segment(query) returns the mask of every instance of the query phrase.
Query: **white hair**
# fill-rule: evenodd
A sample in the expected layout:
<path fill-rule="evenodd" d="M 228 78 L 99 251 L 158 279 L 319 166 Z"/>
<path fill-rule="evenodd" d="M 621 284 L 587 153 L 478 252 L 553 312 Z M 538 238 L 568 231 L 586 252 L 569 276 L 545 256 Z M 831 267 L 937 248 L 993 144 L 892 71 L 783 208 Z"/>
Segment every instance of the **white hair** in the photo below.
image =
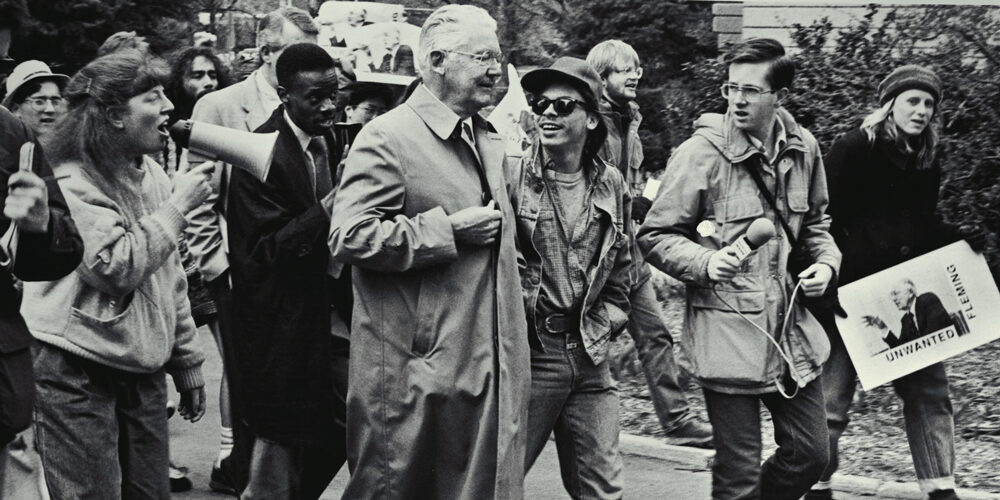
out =
<path fill-rule="evenodd" d="M 467 34 L 477 29 L 487 29 L 493 32 L 497 32 L 497 24 L 487 11 L 480 7 L 469 5 L 449 4 L 436 9 L 426 20 L 422 26 L 416 55 L 422 72 L 427 71 L 431 68 L 430 56 L 433 51 L 452 50 L 463 42 Z"/>

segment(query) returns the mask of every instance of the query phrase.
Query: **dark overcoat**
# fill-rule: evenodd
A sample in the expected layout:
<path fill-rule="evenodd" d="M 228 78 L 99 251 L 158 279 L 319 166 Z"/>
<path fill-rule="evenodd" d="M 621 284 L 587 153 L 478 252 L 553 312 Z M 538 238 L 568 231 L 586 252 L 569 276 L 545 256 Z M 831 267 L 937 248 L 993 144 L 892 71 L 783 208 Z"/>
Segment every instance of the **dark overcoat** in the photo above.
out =
<path fill-rule="evenodd" d="M 891 142 L 879 136 L 872 143 L 862 130 L 856 129 L 838 138 L 825 157 L 830 195 L 831 232 L 844 255 L 838 281 L 842 286 L 941 247 L 958 239 L 957 232 L 940 218 L 936 210 L 941 180 L 941 170 L 937 161 L 927 168 L 917 169 L 915 155 L 904 154 Z"/>
<path fill-rule="evenodd" d="M 293 131 L 283 117 L 283 107 L 279 107 L 265 124 L 257 129 L 257 133 L 279 132 L 272 163 L 264 183 L 247 172 L 234 167 L 227 208 L 233 292 L 233 330 L 242 333 L 236 344 L 236 354 L 243 380 L 246 419 L 257 436 L 285 444 L 329 443 L 343 433 L 346 374 L 337 372 L 333 361 L 337 349 L 347 350 L 347 341 L 331 335 L 331 308 L 333 304 L 328 268 L 329 252 L 326 245 L 330 219 L 315 194 L 305 155 Z M 330 134 L 326 138 L 331 155 L 328 165 L 337 166 L 340 149 Z"/>

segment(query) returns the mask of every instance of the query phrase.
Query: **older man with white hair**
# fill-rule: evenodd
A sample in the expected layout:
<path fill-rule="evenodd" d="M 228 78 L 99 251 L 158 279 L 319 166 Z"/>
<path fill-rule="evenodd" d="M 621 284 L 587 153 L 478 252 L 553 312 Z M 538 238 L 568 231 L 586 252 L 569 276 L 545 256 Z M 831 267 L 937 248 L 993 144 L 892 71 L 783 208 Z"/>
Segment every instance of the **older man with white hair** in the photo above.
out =
<path fill-rule="evenodd" d="M 353 316 L 347 408 L 348 459 L 352 474 L 343 498 L 522 499 L 525 438 L 530 377 L 528 334 L 516 261 L 515 224 L 503 174 L 504 141 L 477 112 L 491 103 L 502 65 L 495 21 L 480 7 L 449 4 L 433 12 L 422 27 L 418 53 L 424 83 L 402 105 L 370 122 L 359 134 L 349 154 L 332 212 L 330 244 L 334 257 L 354 266 L 353 282 L 356 299 Z"/>

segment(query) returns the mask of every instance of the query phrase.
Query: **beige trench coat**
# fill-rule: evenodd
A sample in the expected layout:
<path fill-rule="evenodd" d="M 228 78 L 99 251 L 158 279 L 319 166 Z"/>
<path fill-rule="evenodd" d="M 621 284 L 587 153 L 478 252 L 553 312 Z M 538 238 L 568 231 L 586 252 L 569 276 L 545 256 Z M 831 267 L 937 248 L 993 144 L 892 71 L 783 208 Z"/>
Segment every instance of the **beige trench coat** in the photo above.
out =
<path fill-rule="evenodd" d="M 488 195 L 484 192 L 473 151 L 456 132 L 460 119 L 422 85 L 406 103 L 366 125 L 351 148 L 332 213 L 330 246 L 335 258 L 354 266 L 355 303 L 351 337 L 350 388 L 347 404 L 349 466 L 352 474 L 344 498 L 517 499 L 522 497 L 526 416 L 530 382 L 530 360 L 526 322 L 516 263 L 515 222 L 503 179 L 503 141 L 476 115 L 476 150 L 488 176 Z M 492 197 L 502 211 L 501 240 L 493 246 L 469 246 L 456 243 L 447 215 L 483 203 Z"/>

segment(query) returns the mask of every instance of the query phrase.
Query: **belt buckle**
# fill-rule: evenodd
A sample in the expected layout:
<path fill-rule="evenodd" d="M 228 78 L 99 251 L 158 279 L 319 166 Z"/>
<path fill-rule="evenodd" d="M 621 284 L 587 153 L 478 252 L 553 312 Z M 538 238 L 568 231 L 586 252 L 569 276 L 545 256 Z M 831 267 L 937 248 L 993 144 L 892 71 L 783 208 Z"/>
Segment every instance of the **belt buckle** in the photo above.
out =
<path fill-rule="evenodd" d="M 541 322 L 545 325 L 545 329 L 550 333 L 560 333 L 552 329 L 552 319 L 556 316 L 555 314 L 551 314 L 545 317 L 545 321 Z"/>
<path fill-rule="evenodd" d="M 553 321 L 559 317 L 564 315 L 556 314 L 551 314 L 546 316 L 543 323 L 547 331 L 551 333 L 562 333 L 562 330 L 555 330 L 551 323 Z"/>

